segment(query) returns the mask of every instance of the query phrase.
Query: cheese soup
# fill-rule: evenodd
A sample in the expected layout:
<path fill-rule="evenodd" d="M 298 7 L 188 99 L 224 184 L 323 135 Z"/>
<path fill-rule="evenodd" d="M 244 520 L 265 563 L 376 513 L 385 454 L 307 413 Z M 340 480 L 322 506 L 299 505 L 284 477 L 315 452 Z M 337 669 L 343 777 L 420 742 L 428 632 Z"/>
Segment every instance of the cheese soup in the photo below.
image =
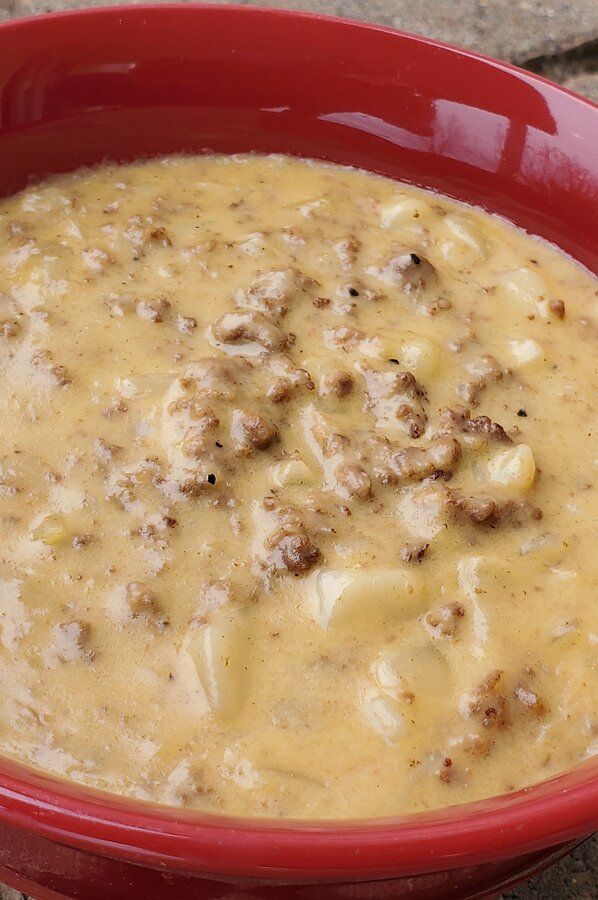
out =
<path fill-rule="evenodd" d="M 102 167 L 48 180 L 0 204 L 0 675 L 0 753 L 59 776 L 118 794 L 218 813 L 284 817 L 366 817 L 410 813 L 513 791 L 572 767 L 598 751 L 597 620 L 598 281 L 559 252 L 485 212 L 365 172 L 279 156 L 202 156 Z"/>

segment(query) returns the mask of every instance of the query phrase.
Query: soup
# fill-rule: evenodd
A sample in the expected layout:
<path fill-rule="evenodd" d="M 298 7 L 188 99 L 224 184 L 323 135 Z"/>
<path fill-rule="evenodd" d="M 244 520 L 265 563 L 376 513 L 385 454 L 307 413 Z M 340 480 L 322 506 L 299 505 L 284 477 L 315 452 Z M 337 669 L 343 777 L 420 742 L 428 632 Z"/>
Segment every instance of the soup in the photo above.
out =
<path fill-rule="evenodd" d="M 229 814 L 329 818 L 387 816 L 446 806 L 518 789 L 567 769 L 598 751 L 595 594 L 597 586 L 597 280 L 554 249 L 488 213 L 358 170 L 277 156 L 178 157 L 82 171 L 39 184 L 0 205 L 0 335 L 2 451 L 0 461 L 0 753 L 82 784 L 151 801 Z"/>

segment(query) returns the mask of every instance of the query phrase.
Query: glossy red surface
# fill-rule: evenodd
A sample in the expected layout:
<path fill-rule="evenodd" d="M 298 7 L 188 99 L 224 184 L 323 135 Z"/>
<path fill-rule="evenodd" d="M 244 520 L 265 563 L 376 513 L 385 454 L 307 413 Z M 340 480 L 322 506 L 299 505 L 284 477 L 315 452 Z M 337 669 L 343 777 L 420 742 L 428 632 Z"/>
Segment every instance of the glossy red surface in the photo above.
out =
<path fill-rule="evenodd" d="M 417 37 L 347 21 L 243 7 L 173 5 L 93 10 L 0 25 L 0 193 L 11 193 L 32 178 L 104 160 L 180 151 L 281 151 L 349 163 L 432 188 L 486 207 L 551 240 L 598 274 L 598 109 L 590 103 L 528 73 Z M 598 769 L 592 764 L 525 791 L 473 805 L 393 821 L 309 824 L 225 819 L 160 808 L 83 790 L 5 762 L 0 763 L 0 878 L 43 897 L 153 897 L 202 898 L 330 898 L 471 897 L 493 890 L 537 869 L 598 826 Z"/>

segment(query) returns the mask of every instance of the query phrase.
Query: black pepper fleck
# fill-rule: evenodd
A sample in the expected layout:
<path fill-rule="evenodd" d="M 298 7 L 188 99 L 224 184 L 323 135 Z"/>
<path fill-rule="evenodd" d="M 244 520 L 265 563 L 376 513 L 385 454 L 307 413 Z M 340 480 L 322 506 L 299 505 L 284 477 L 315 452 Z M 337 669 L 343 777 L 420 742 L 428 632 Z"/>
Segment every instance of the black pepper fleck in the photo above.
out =
<path fill-rule="evenodd" d="M 396 358 L 391 358 L 390 357 L 389 362 L 396 365 L 399 365 L 399 360 Z"/>
<path fill-rule="evenodd" d="M 354 297 L 358 297 L 360 295 L 359 294 L 358 290 L 353 287 L 349 287 L 348 292 L 350 296 Z"/>
<path fill-rule="evenodd" d="M 415 265 L 420 265 L 421 263 L 421 259 L 418 255 L 414 253 L 410 253 L 411 260 L 412 260 Z"/>
<path fill-rule="evenodd" d="M 220 441 L 216 440 L 215 442 L 215 446 L 222 449 L 223 445 Z"/>
<path fill-rule="evenodd" d="M 207 475 L 207 480 L 209 484 L 214 485 L 216 482 L 216 478 L 215 474 L 211 473 Z"/>
<path fill-rule="evenodd" d="M 522 408 L 517 411 L 517 416 L 522 417 L 527 417 L 527 413 L 525 409 Z"/>

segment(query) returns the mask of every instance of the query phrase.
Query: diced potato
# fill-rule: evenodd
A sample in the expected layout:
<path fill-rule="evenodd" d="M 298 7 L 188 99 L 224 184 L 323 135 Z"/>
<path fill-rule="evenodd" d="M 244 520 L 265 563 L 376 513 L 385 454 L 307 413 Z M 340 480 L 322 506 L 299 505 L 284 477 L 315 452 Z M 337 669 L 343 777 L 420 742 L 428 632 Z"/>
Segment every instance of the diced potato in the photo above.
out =
<path fill-rule="evenodd" d="M 439 346 L 436 342 L 412 332 L 404 332 L 400 334 L 385 332 L 380 339 L 380 357 L 398 359 L 400 367 L 409 371 L 419 380 L 424 382 L 437 372 L 441 358 L 441 351 Z"/>
<path fill-rule="evenodd" d="M 224 719 L 230 718 L 240 711 L 244 698 L 247 670 L 249 662 L 250 636 L 248 617 L 243 610 L 226 608 L 217 611 L 206 625 L 202 626 L 189 637 L 183 651 L 192 658 L 201 685 L 211 707 Z"/>
<path fill-rule="evenodd" d="M 271 474 L 274 482 L 278 487 L 291 486 L 296 486 L 314 483 L 314 473 L 302 460 L 292 459 L 293 460 L 282 461 L 274 465 L 271 470 Z"/>
<path fill-rule="evenodd" d="M 538 314 L 544 317 L 548 317 L 548 310 L 545 302 L 548 290 L 547 284 L 539 273 L 528 267 L 522 267 L 503 273 L 499 279 L 499 283 L 504 293 L 518 302 L 525 314 Z"/>
<path fill-rule="evenodd" d="M 399 518 L 413 536 L 425 539 L 430 539 L 436 537 L 446 526 L 446 500 L 442 487 L 436 484 L 429 485 L 423 484 L 408 489 L 400 496 L 397 510 Z"/>
<path fill-rule="evenodd" d="M 520 554 L 527 558 L 527 565 L 536 564 L 545 567 L 552 565 L 561 561 L 566 553 L 568 544 L 563 538 L 551 533 L 544 533 L 525 540 L 520 547 Z"/>
<path fill-rule="evenodd" d="M 139 397 L 155 396 L 164 393 L 173 381 L 176 375 L 170 373 L 149 373 L 147 374 L 133 374 L 127 377 L 116 379 L 116 388 L 122 396 L 128 399 Z"/>
<path fill-rule="evenodd" d="M 317 381 L 328 371 L 335 365 L 335 360 L 331 353 L 331 355 L 307 355 L 301 359 L 300 365 L 309 372 L 313 379 Z"/>
<path fill-rule="evenodd" d="M 247 790 L 256 788 L 261 781 L 261 776 L 249 757 L 241 756 L 236 746 L 231 746 L 224 749 L 222 766 L 220 767 L 220 771 L 224 778 L 233 782 L 240 788 Z"/>
<path fill-rule="evenodd" d="M 386 741 L 390 743 L 394 742 L 404 729 L 405 725 L 404 710 L 404 705 L 395 699 L 384 694 L 367 691 L 362 698 L 360 704 L 360 710 L 368 725 Z"/>
<path fill-rule="evenodd" d="M 440 348 L 436 343 L 428 339 L 414 336 L 403 343 L 400 353 L 400 364 L 421 380 L 427 379 L 437 371 L 440 361 Z"/>
<path fill-rule="evenodd" d="M 470 646 L 472 657 L 480 659 L 487 655 L 491 647 L 488 642 L 493 629 L 505 613 L 505 594 L 514 577 L 521 577 L 522 570 L 528 572 L 521 564 L 521 560 L 511 559 L 506 563 L 497 557 L 481 555 L 463 556 L 457 565 L 458 585 L 464 599 L 470 601 L 466 614 L 471 621 L 473 641 Z"/>
<path fill-rule="evenodd" d="M 584 641 L 584 636 L 578 620 L 575 619 L 571 621 L 566 619 L 555 627 L 552 633 L 552 637 L 557 655 L 560 659 L 564 659 L 566 653 L 576 646 L 583 645 Z"/>
<path fill-rule="evenodd" d="M 513 368 L 525 369 L 546 363 L 546 356 L 542 347 L 534 339 L 526 339 L 522 340 L 510 340 L 507 345 L 507 350 L 515 365 Z"/>
<path fill-rule="evenodd" d="M 418 225 L 422 225 L 433 216 L 433 212 L 429 204 L 423 198 L 403 195 L 392 203 L 381 208 L 381 224 L 383 228 Z"/>
<path fill-rule="evenodd" d="M 509 581 L 510 573 L 514 567 L 513 562 L 509 561 L 508 569 L 503 561 L 495 557 L 480 555 L 469 555 L 461 558 L 457 565 L 458 586 L 464 598 L 468 599 L 470 606 L 466 614 L 471 618 L 473 641 L 470 646 L 472 657 L 480 659 L 484 658 L 488 652 L 490 631 L 499 616 L 504 615 L 504 606 L 505 590 Z"/>
<path fill-rule="evenodd" d="M 470 221 L 466 216 L 459 214 L 449 214 L 442 220 L 444 229 L 448 231 L 450 238 L 442 242 L 441 251 L 444 258 L 450 262 L 458 263 L 463 260 L 482 259 L 488 257 L 489 253 L 488 241 L 479 227 Z"/>
<path fill-rule="evenodd" d="M 487 466 L 487 475 L 494 484 L 513 494 L 523 494 L 530 489 L 534 481 L 536 473 L 536 467 L 532 450 L 527 444 L 521 444 L 496 454 L 489 462 Z"/>
<path fill-rule="evenodd" d="M 479 555 L 462 556 L 457 566 L 458 583 L 461 590 L 466 597 L 476 604 L 479 598 L 488 596 L 492 597 L 502 595 L 508 575 L 508 571 L 503 562 L 495 557 Z"/>
<path fill-rule="evenodd" d="M 71 536 L 66 526 L 64 519 L 57 515 L 48 515 L 32 532 L 33 539 L 41 541 L 49 546 L 58 546 L 66 544 Z"/>
<path fill-rule="evenodd" d="M 308 599 L 313 617 L 322 628 L 347 624 L 372 626 L 414 618 L 425 606 L 423 583 L 412 573 L 400 568 L 368 570 L 320 570 L 312 576 L 308 590 Z"/>
<path fill-rule="evenodd" d="M 449 673 L 446 661 L 434 646 L 430 644 L 412 646 L 404 645 L 383 651 L 374 662 L 372 666 L 372 674 L 377 684 L 385 693 L 398 698 L 413 695 L 413 701 L 419 704 L 427 699 L 436 700 L 439 690 L 445 690 Z"/>
<path fill-rule="evenodd" d="M 488 244 L 485 236 L 479 227 L 462 215 L 456 214 L 449 214 L 442 219 L 445 225 L 453 235 L 469 246 L 480 256 L 486 256 L 488 252 Z"/>

